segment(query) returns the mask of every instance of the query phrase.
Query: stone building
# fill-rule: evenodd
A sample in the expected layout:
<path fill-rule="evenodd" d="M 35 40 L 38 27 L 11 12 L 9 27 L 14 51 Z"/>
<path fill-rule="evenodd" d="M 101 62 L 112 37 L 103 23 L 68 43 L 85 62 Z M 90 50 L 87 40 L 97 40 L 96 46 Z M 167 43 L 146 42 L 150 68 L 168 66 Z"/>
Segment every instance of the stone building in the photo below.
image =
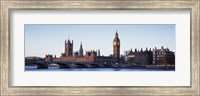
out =
<path fill-rule="evenodd" d="M 73 52 L 73 40 L 71 43 L 70 41 L 69 39 L 67 43 L 65 43 L 65 53 L 61 53 L 61 56 L 58 58 L 54 58 L 53 61 L 68 62 L 74 62 L 87 63 L 91 63 L 95 62 L 97 56 L 97 52 L 93 50 L 91 51 L 86 52 L 84 56 L 83 51 L 83 46 L 81 42 L 80 46 L 79 51 Z"/>
<path fill-rule="evenodd" d="M 113 42 L 113 55 L 116 62 L 119 63 L 120 59 L 120 40 L 118 36 L 118 33 L 116 32 Z"/>
<path fill-rule="evenodd" d="M 131 51 L 126 52 L 127 56 L 126 63 L 133 63 L 138 64 L 145 65 L 149 64 L 147 65 L 152 64 L 153 52 L 152 53 L 151 48 L 149 51 L 146 47 L 146 50 L 143 51 L 142 47 L 140 51 L 136 49 L 134 50 L 136 51 L 132 51 L 132 48 Z"/>
<path fill-rule="evenodd" d="M 107 64 L 105 63 L 111 64 L 128 63 L 132 63 L 144 65 L 159 64 L 175 64 L 175 57 L 174 52 L 170 51 L 168 48 L 164 48 L 162 45 L 161 49 L 153 49 L 153 52 L 150 48 L 148 51 L 147 47 L 144 51 L 141 47 L 141 50 L 135 49 L 133 52 L 132 48 L 130 51 L 125 51 L 125 56 L 120 56 L 120 40 L 118 36 L 118 34 L 116 31 L 113 41 L 113 54 L 110 56 L 101 56 L 100 54 L 100 50 L 94 51 L 96 50 L 86 51 L 84 55 L 83 45 L 81 41 L 79 50 L 74 52 L 73 49 L 73 39 L 72 41 L 68 40 L 67 42 L 65 39 L 64 48 L 64 53 L 61 53 L 61 56 L 57 58 L 55 55 L 53 58 L 53 55 L 46 55 L 44 59 L 46 61 L 53 61 L 66 62 L 70 62 L 91 63 L 100 63 Z"/>
<path fill-rule="evenodd" d="M 102 63 L 106 64 L 107 63 L 112 64 L 120 62 L 120 42 L 117 31 L 116 33 L 113 41 L 113 54 L 115 55 L 111 56 L 100 56 L 100 50 L 96 51 L 93 51 L 95 50 L 85 52 L 85 56 L 83 53 L 84 52 L 83 49 L 82 41 L 80 45 L 79 51 L 73 52 L 73 39 L 72 41 L 68 40 L 66 43 L 66 40 L 64 45 L 65 47 L 64 53 L 61 53 L 61 56 L 58 58 L 53 58 L 53 56 L 51 55 L 46 55 L 45 60 L 46 61 L 50 61 L 67 62 L 72 62 L 89 63 Z"/>
<path fill-rule="evenodd" d="M 40 61 L 44 61 L 44 59 L 40 57 L 34 57 L 36 56 L 32 57 L 25 57 L 25 63 L 32 63 Z"/>
<path fill-rule="evenodd" d="M 171 51 L 167 48 L 163 48 L 165 47 L 161 46 L 161 49 L 157 49 L 155 46 L 155 50 L 154 48 L 152 52 L 150 48 L 148 51 L 146 47 L 146 50 L 143 51 L 142 48 L 140 51 L 136 49 L 135 49 L 134 53 L 131 48 L 131 51 L 125 51 L 126 61 L 125 59 L 126 63 L 144 64 L 149 64 L 147 65 L 156 64 L 158 65 L 163 64 L 175 64 L 175 57 L 174 52 Z"/>
<path fill-rule="evenodd" d="M 49 54 L 45 56 L 44 61 L 52 61 L 54 59 L 53 56 L 54 55 Z"/>
<path fill-rule="evenodd" d="M 161 46 L 161 49 L 157 49 L 155 46 L 155 49 L 153 51 L 153 64 L 175 64 L 175 56 L 174 52 L 171 51 L 167 48 L 163 48 L 165 47 Z"/>

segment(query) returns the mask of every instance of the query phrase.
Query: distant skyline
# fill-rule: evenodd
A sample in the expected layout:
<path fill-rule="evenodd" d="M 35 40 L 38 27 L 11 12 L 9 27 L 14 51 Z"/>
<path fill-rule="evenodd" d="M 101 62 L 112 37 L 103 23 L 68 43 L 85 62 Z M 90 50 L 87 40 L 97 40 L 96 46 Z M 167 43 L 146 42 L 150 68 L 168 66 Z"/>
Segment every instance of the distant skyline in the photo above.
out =
<path fill-rule="evenodd" d="M 95 50 L 99 50 L 101 51 L 101 55 L 107 56 L 111 54 L 113 54 L 113 42 L 114 36 L 117 30 L 118 33 L 121 45 L 120 46 L 120 54 L 124 56 L 124 51 L 128 51 L 132 49 L 134 50 L 135 48 L 139 49 L 143 48 L 144 51 L 146 48 L 152 48 L 150 49 L 157 47 L 158 49 L 162 46 L 166 47 L 175 52 L 175 45 L 176 41 L 175 36 L 175 24 L 25 24 L 24 28 L 25 34 L 25 57 L 30 56 L 36 56 L 43 57 L 47 54 L 57 55 L 55 56 L 59 57 L 64 51 L 64 44 L 65 40 L 73 40 L 74 44 L 73 49 L 74 52 L 78 51 L 81 43 L 82 42 L 84 53 L 85 55 L 85 51 Z"/>

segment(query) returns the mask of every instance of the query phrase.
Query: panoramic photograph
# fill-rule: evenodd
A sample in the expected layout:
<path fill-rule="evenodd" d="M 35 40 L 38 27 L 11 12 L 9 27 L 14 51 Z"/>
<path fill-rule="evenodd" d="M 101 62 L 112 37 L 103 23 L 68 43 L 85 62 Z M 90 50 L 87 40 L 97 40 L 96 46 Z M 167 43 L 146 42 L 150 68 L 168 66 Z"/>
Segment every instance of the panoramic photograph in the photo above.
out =
<path fill-rule="evenodd" d="M 24 24 L 25 54 L 25 58 L 24 56 L 25 63 L 24 67 L 25 71 L 175 71 L 175 56 L 176 50 L 175 46 L 176 40 L 175 24 Z"/>

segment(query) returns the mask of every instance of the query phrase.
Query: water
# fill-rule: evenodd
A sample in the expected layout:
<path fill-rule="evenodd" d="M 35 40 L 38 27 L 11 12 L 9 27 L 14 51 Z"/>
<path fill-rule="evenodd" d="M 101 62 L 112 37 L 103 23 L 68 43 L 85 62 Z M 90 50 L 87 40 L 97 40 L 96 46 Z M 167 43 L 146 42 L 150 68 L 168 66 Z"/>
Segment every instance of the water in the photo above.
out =
<path fill-rule="evenodd" d="M 25 69 L 25 71 L 174 71 L 176 70 L 171 70 L 157 69 L 143 69 L 129 68 L 73 68 L 69 69 L 71 68 L 59 69 L 59 67 L 50 67 L 47 69 L 37 69 L 37 67 L 31 66 L 26 66 Z"/>

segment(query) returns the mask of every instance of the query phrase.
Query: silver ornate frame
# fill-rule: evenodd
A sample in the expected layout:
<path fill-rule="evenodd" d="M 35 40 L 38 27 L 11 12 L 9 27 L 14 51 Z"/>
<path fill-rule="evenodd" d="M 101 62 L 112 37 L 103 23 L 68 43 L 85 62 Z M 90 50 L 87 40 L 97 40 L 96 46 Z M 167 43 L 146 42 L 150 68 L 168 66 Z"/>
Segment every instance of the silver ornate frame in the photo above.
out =
<path fill-rule="evenodd" d="M 0 9 L 1 7 L 1 32 L 0 37 L 1 43 L 0 59 L 1 57 L 0 70 L 1 81 L 0 83 L 1 95 L 60 95 L 117 95 L 174 95 L 190 95 L 199 96 L 200 94 L 200 54 L 200 50 L 199 48 L 200 44 L 199 39 L 200 41 L 199 34 L 199 17 L 200 19 L 199 12 L 199 0 L 143 0 L 139 1 L 135 0 L 126 0 L 122 1 L 118 0 L 82 0 L 84 1 L 78 0 L 20 0 L 0 0 L 1 2 Z M 21 9 L 34 10 L 32 9 L 39 10 L 43 9 L 46 10 L 66 10 L 70 9 L 77 10 L 75 9 L 81 10 L 85 10 L 89 9 L 96 10 L 102 9 L 111 10 L 117 10 L 115 9 L 124 10 L 139 10 L 143 9 L 152 10 L 171 10 L 175 9 L 181 10 L 186 9 L 190 10 L 191 20 L 191 46 L 190 44 L 191 50 L 191 86 L 187 87 L 163 87 L 165 86 L 155 87 L 151 86 L 141 87 L 136 86 L 130 87 L 126 86 L 122 87 L 115 87 L 111 86 L 103 87 L 104 86 L 98 87 L 86 87 L 82 86 L 76 87 L 58 87 L 60 86 L 54 87 L 53 86 L 47 87 L 18 87 L 10 86 L 8 81 L 11 81 L 9 77 L 10 55 L 10 43 L 9 22 L 10 24 L 9 18 L 11 10 L 23 10 Z"/>

